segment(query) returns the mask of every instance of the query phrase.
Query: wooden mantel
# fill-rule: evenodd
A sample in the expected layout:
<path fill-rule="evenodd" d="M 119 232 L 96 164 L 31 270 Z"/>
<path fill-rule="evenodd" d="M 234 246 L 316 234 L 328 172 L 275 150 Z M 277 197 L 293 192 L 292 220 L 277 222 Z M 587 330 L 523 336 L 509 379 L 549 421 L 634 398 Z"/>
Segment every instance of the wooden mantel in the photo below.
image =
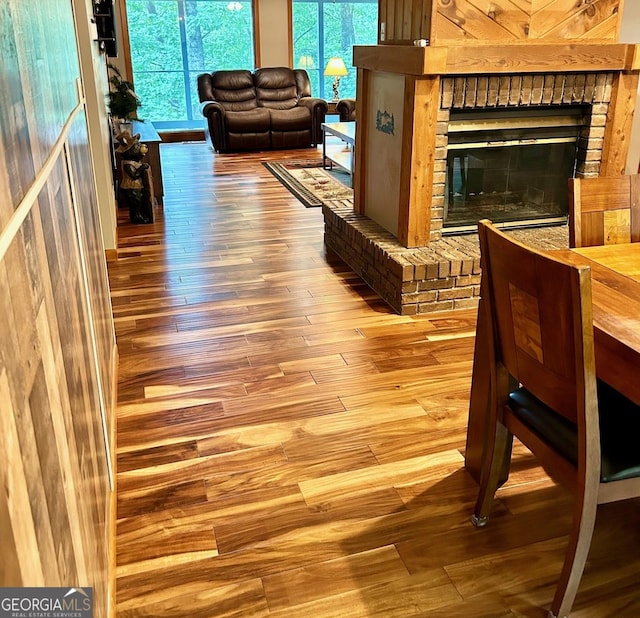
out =
<path fill-rule="evenodd" d="M 634 44 L 579 42 L 550 43 L 539 41 L 528 41 L 523 43 L 503 44 L 476 42 L 469 46 L 427 47 L 400 45 L 354 46 L 353 63 L 359 69 L 419 76 L 436 75 L 500 74 L 504 73 L 614 71 L 640 71 L 640 47 Z"/>

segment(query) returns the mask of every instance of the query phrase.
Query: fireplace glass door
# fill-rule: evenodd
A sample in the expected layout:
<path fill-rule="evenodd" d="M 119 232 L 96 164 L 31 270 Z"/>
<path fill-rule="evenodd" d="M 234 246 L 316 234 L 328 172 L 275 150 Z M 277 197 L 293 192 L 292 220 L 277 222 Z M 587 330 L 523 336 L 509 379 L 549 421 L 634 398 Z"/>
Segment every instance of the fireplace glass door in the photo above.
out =
<path fill-rule="evenodd" d="M 485 218 L 504 225 L 517 227 L 558 223 L 566 220 L 568 205 L 568 179 L 574 176 L 579 131 L 582 124 L 582 109 L 558 115 L 557 111 L 544 113 L 538 110 L 533 114 L 519 110 L 514 113 L 495 112 L 491 114 L 453 113 L 449 129 L 445 194 L 444 232 L 475 231 L 478 220 Z"/>

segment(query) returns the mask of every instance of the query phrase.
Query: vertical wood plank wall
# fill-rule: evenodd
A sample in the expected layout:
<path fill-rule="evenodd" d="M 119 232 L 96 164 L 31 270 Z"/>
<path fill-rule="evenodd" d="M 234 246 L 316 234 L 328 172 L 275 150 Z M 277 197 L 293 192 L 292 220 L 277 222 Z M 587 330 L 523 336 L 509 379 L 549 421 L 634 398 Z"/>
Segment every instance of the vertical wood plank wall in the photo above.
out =
<path fill-rule="evenodd" d="M 560 0 L 494 0 L 490 2 L 479 2 L 475 0 L 381 0 L 379 12 L 380 32 L 385 31 L 384 39 L 380 36 L 380 44 L 411 44 L 414 39 L 424 38 L 430 40 L 431 45 L 455 45 L 486 41 L 515 42 L 534 39 L 618 40 L 622 10 L 624 0 L 593 0 L 589 2 Z"/>
<path fill-rule="evenodd" d="M 0 531 L 0 586 L 94 587 L 95 617 L 108 616 L 111 596 L 109 569 L 111 502 L 107 439 L 114 428 L 116 347 L 83 100 L 78 83 L 80 73 L 71 4 L 68 0 L 50 0 L 36 4 L 19 0 L 0 1 Z"/>

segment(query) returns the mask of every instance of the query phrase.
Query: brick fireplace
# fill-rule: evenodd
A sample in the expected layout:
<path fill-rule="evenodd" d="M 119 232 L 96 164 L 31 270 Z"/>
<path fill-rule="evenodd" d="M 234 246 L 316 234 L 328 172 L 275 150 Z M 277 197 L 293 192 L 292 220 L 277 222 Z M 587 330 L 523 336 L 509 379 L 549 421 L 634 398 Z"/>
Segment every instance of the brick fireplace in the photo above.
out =
<path fill-rule="evenodd" d="M 448 236 L 444 222 L 449 196 L 447 166 L 452 119 L 464 116 L 461 112 L 481 112 L 488 118 L 492 113 L 513 110 L 555 113 L 560 109 L 581 109 L 572 173 L 582 176 L 623 173 L 640 67 L 635 46 L 618 44 L 546 44 L 539 43 L 446 47 L 382 46 L 354 48 L 354 63 L 358 68 L 357 115 L 353 211 L 338 205 L 325 207 L 325 242 L 400 314 L 411 314 L 476 306 L 479 292 L 479 254 L 476 235 Z M 566 224 L 512 232 L 540 248 L 566 247 L 568 236 Z M 382 128 L 379 122 L 381 115 L 389 119 Z"/>

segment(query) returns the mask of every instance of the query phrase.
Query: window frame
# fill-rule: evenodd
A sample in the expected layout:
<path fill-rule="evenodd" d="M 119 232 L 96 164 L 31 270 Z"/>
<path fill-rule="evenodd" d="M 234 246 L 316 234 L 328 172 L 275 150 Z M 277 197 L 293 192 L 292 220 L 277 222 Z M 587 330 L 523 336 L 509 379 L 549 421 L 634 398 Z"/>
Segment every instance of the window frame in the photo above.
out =
<path fill-rule="evenodd" d="M 375 25 L 376 31 L 376 40 L 372 45 L 379 45 L 379 23 L 380 5 L 379 1 L 363 0 L 288 0 L 289 12 L 289 36 L 290 58 L 290 66 L 297 68 L 294 50 L 294 21 L 293 8 L 294 2 L 303 2 L 311 4 L 313 3 L 317 4 L 319 33 L 318 41 L 319 61 L 322 56 L 322 65 L 312 71 L 318 71 L 319 77 L 320 91 L 312 94 L 328 101 L 332 101 L 331 91 L 325 93 L 324 78 L 324 69 L 328 58 L 323 58 L 325 45 L 324 36 L 324 16 L 322 8 L 325 4 L 337 5 L 344 4 L 372 4 L 377 6 L 377 17 Z M 353 65 L 353 56 L 349 58 L 343 58 L 348 69 L 357 70 Z"/>
<path fill-rule="evenodd" d="M 109 60 L 115 65 L 122 69 L 126 78 L 133 83 L 135 88 L 135 80 L 131 52 L 131 47 L 129 33 L 129 23 L 126 5 L 127 0 L 115 0 L 119 6 L 119 20 L 117 20 L 116 31 L 123 60 L 124 67 L 114 59 Z M 253 69 L 261 65 L 260 55 L 259 34 L 259 0 L 241 0 L 250 5 L 252 13 L 253 42 L 252 40 L 254 64 Z M 178 133 L 187 132 L 203 132 L 203 129 L 187 127 L 178 127 L 170 129 L 159 127 L 160 131 L 169 131 Z M 176 121 L 172 124 L 177 125 L 190 121 Z M 188 97 L 185 105 L 189 106 Z M 179 28 L 184 28 L 183 22 Z M 291 5 L 291 0 L 287 1 Z M 182 43 L 184 47 L 184 40 Z"/>

